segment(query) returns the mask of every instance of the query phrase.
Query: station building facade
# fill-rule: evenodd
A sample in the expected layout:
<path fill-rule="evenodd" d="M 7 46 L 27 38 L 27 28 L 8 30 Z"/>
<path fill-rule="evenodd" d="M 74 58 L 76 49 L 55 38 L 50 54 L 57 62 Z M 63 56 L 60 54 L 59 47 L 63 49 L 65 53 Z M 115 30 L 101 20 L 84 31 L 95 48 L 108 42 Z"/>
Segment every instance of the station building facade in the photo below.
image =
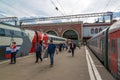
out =
<path fill-rule="evenodd" d="M 79 40 L 83 39 L 83 31 L 82 33 L 83 29 L 83 22 L 65 22 L 61 23 L 56 23 L 42 24 L 28 25 L 22 25 L 23 28 L 29 28 L 30 29 L 39 31 L 50 34 L 62 37 L 75 40 Z"/>
<path fill-rule="evenodd" d="M 83 41 L 85 42 L 92 37 L 104 29 L 111 26 L 111 23 L 88 23 L 90 24 L 87 23 L 83 25 Z"/>
<path fill-rule="evenodd" d="M 71 39 L 80 41 L 84 41 L 85 42 L 90 38 L 104 29 L 110 26 L 111 26 L 112 23 L 84 23 L 84 25 L 82 21 L 78 21 L 80 22 L 70 22 L 56 23 L 42 24 L 26 25 L 25 25 L 20 26 L 24 28 L 28 28 L 30 29 L 39 31 L 50 34 L 62 37 Z"/>

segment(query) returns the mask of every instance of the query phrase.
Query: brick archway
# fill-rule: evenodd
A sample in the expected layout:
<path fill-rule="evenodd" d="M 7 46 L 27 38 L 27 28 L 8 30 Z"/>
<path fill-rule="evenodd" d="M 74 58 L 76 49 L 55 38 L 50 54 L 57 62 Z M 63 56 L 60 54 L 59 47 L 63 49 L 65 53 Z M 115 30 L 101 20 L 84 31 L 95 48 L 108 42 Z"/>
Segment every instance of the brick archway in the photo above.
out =
<path fill-rule="evenodd" d="M 67 38 L 72 39 L 79 40 L 79 36 L 77 35 L 79 35 L 77 31 L 73 29 L 69 29 L 65 30 L 62 34 L 62 38 L 63 37 Z M 65 35 L 67 32 L 68 36 L 65 36 Z M 69 32 L 70 32 L 70 33 L 69 34 Z M 71 33 L 72 33 L 72 34 L 71 35 Z M 75 38 L 76 38 L 77 39 L 75 39 Z"/>
<path fill-rule="evenodd" d="M 49 30 L 45 32 L 52 35 L 58 36 L 58 33 L 57 32 L 52 30 Z"/>

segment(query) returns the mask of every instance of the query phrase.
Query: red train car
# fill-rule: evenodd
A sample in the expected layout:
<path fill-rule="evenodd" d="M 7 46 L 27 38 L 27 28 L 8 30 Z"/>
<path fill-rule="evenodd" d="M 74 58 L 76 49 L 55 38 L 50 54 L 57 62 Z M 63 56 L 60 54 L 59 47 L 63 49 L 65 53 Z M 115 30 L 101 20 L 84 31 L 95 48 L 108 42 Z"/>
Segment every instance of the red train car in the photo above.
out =
<path fill-rule="evenodd" d="M 114 76 L 119 78 L 120 80 L 120 21 L 118 22 L 117 22 L 111 26 L 108 33 L 110 35 L 108 36 L 109 42 L 109 53 L 110 67 L 111 72 Z"/>
<path fill-rule="evenodd" d="M 100 60 L 104 65 L 112 74 L 116 79 L 120 79 L 120 21 L 119 21 L 115 23 L 111 26 L 102 31 L 93 37 L 89 40 L 88 41 L 88 46 Z"/>

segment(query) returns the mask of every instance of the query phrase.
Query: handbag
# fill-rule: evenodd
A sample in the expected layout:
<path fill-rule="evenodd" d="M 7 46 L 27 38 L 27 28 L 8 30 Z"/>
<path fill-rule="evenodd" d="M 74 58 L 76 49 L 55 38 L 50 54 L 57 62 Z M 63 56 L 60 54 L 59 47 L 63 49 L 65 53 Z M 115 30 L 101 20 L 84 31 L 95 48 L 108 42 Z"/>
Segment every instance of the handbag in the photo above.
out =
<path fill-rule="evenodd" d="M 70 50 L 69 48 L 68 53 L 71 53 L 71 49 Z"/>
<path fill-rule="evenodd" d="M 43 58 L 48 58 L 48 50 L 47 48 L 44 54 Z"/>

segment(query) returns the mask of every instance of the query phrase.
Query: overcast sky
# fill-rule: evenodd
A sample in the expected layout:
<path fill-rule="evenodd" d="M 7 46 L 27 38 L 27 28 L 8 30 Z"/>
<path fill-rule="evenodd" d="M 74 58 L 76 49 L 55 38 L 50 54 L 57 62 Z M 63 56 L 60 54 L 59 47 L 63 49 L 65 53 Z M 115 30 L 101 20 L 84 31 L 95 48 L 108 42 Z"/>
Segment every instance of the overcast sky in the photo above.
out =
<path fill-rule="evenodd" d="M 20 18 L 21 17 L 37 16 L 41 17 L 52 16 L 56 16 L 69 15 L 78 14 L 95 13 L 111 11 L 118 11 L 119 13 L 120 9 L 120 0 L 0 0 L 0 15 L 9 16 L 15 16 Z"/>

